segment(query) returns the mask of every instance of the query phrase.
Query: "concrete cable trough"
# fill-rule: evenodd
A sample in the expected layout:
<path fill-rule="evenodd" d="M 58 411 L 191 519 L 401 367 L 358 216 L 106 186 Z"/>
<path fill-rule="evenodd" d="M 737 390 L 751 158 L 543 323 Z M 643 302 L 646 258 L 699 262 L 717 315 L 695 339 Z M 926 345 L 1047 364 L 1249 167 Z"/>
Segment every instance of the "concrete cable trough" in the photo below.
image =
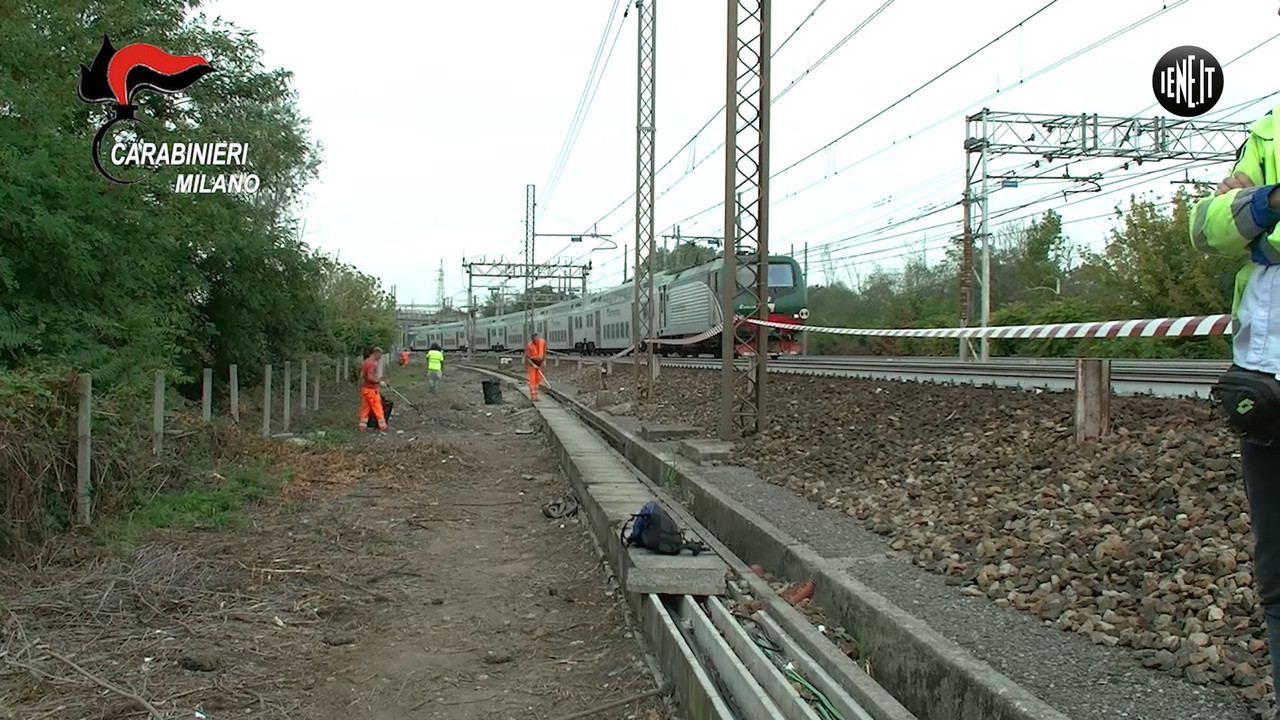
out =
<path fill-rule="evenodd" d="M 628 602 L 639 617 L 650 644 L 690 720 L 911 720 L 917 719 L 838 650 L 683 507 L 630 464 L 600 436 L 555 401 L 543 399 L 536 406 L 598 542 L 626 592 Z M 652 498 L 669 510 L 691 538 L 700 538 L 712 551 L 698 555 L 662 556 L 621 545 L 621 525 Z M 477 371 L 510 380 L 507 374 L 473 367 Z M 563 404 L 572 407 L 574 402 L 560 395 Z"/>
<path fill-rule="evenodd" d="M 767 629 L 770 621 L 787 639 L 777 638 L 774 645 L 807 655 L 833 685 L 821 686 L 822 676 L 814 672 L 808 681 L 825 692 L 837 685 L 874 720 L 1068 720 L 1065 715 L 913 616 L 764 519 L 760 514 L 718 490 L 694 457 L 722 455 L 734 447 L 711 448 L 712 441 L 681 437 L 673 428 L 646 427 L 634 418 L 616 418 L 592 409 L 553 389 L 550 394 L 570 409 L 646 479 L 652 496 L 665 504 L 681 524 L 697 533 L 733 573 L 724 592 L 731 597 L 737 585 L 763 606 L 768 618 L 751 618 Z M 747 567 L 742 556 L 778 577 L 795 583 L 811 579 L 817 585 L 812 599 L 832 624 L 844 626 L 859 646 L 858 663 L 850 659 L 766 582 Z M 741 674 L 733 665 L 698 657 L 694 650 L 706 647 L 706 630 L 681 600 L 663 605 L 666 616 L 687 627 L 681 639 L 710 681 L 723 666 Z M 726 704 L 736 701 L 733 691 L 711 688 Z M 789 705 L 787 698 L 769 696 L 780 712 Z M 763 690 L 771 686 L 767 677 L 754 680 Z M 691 711 L 688 717 L 721 717 Z M 755 661 L 741 660 L 749 674 Z M 683 504 L 672 499 L 667 490 L 680 495 Z M 565 467 L 575 477 L 571 457 Z M 715 610 L 706 611 L 714 624 Z M 546 418 L 549 403 L 540 408 Z M 612 544 L 621 545 L 614 531 Z"/>

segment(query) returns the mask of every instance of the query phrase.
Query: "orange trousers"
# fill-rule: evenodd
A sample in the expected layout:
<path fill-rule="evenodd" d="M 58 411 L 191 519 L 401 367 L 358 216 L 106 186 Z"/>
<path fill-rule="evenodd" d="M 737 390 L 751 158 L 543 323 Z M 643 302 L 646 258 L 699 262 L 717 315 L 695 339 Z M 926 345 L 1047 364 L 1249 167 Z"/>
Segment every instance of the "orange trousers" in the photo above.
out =
<path fill-rule="evenodd" d="M 528 381 L 530 389 L 530 395 L 532 399 L 538 399 L 538 387 L 543 382 L 542 369 L 532 364 L 527 365 Z"/>
<path fill-rule="evenodd" d="M 361 397 L 361 403 L 358 427 L 358 431 L 363 432 L 366 428 L 370 413 L 377 419 L 379 430 L 383 432 L 387 431 L 387 424 L 385 420 L 381 402 L 381 396 L 378 388 L 371 388 L 361 387 L 360 391 Z"/>

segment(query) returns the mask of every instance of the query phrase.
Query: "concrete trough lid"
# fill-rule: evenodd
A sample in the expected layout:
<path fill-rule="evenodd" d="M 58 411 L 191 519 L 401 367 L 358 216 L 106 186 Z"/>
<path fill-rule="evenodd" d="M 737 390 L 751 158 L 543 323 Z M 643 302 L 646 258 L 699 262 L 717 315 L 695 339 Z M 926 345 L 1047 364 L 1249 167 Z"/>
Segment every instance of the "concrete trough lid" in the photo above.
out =
<path fill-rule="evenodd" d="M 640 436 L 646 440 L 656 442 L 686 439 L 698 435 L 698 430 L 689 426 L 643 423 L 640 427 Z"/>
<path fill-rule="evenodd" d="M 734 447 L 734 443 L 725 441 L 698 439 L 688 439 L 680 441 L 677 449 L 681 455 L 700 464 L 715 461 L 724 462 L 730 460 Z"/>
<path fill-rule="evenodd" d="M 726 594 L 727 565 L 714 553 L 704 552 L 696 556 L 687 551 L 675 556 L 662 555 L 645 549 L 632 547 L 627 550 L 623 576 L 624 586 L 628 592 L 666 595 L 722 596 Z"/>

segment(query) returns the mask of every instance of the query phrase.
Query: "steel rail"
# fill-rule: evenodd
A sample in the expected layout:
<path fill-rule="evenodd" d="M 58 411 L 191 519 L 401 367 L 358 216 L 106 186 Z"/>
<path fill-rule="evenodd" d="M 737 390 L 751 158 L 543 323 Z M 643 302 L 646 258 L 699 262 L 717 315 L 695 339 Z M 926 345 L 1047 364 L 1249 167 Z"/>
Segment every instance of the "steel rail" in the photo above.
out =
<path fill-rule="evenodd" d="M 869 379 L 981 385 L 1016 388 L 1036 388 L 1053 391 L 1073 390 L 1075 382 L 1075 359 L 1043 358 L 1007 359 L 985 362 L 964 362 L 949 358 L 810 357 L 781 357 L 768 365 L 770 373 Z M 1182 361 L 1117 359 L 1111 362 L 1111 380 L 1113 391 L 1118 395 L 1151 395 L 1159 397 L 1190 397 L 1207 398 L 1212 385 L 1231 363 L 1227 361 Z M 697 358 L 663 358 L 662 365 L 673 368 L 714 369 L 720 366 L 718 360 Z"/>

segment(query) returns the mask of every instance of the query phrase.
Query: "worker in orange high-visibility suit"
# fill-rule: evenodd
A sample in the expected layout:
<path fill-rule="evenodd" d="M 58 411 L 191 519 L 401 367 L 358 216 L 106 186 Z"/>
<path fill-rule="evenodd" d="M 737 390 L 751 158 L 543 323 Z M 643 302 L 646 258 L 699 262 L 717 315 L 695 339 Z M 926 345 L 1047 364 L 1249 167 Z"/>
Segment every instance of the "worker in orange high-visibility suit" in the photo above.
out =
<path fill-rule="evenodd" d="M 530 340 L 525 349 L 525 357 L 528 375 L 528 381 L 530 389 L 530 396 L 532 400 L 538 400 L 538 387 L 543 381 L 542 368 L 545 358 L 546 347 L 545 340 L 538 337 L 537 333 L 533 333 Z"/>
<path fill-rule="evenodd" d="M 378 368 L 382 352 L 381 348 L 375 347 L 362 364 L 360 383 L 361 404 L 358 431 L 363 432 L 366 428 L 371 411 L 377 421 L 380 432 L 387 432 L 387 426 L 381 402 L 380 388 L 384 383 L 380 377 Z"/>
<path fill-rule="evenodd" d="M 406 349 L 401 351 L 400 358 L 400 362 L 401 366 L 408 366 L 410 363 L 410 351 Z"/>

